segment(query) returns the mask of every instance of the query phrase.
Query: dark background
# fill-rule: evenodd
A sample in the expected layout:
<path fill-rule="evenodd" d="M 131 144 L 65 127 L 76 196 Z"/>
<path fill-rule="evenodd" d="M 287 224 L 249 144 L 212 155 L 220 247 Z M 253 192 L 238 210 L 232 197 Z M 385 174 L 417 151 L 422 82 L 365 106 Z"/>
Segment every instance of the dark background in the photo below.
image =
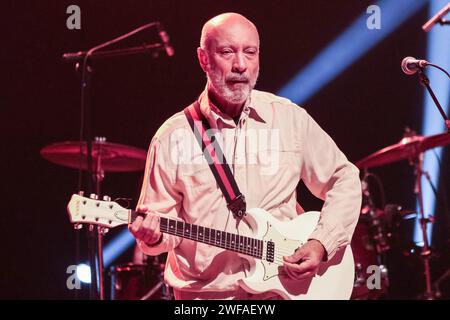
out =
<path fill-rule="evenodd" d="M 79 139 L 80 121 L 80 78 L 73 65 L 60 59 L 63 53 L 84 50 L 123 34 L 143 24 L 158 20 L 166 27 L 175 50 L 175 57 L 169 58 L 162 53 L 159 58 L 143 55 L 102 60 L 95 63 L 91 102 L 94 135 L 107 137 L 108 141 L 137 147 L 146 150 L 152 136 L 165 119 L 193 101 L 204 87 L 205 77 L 195 58 L 202 25 L 210 18 L 222 12 L 232 11 L 244 14 L 258 26 L 261 39 L 261 71 L 257 89 L 276 92 L 370 5 L 372 1 L 161 1 L 143 1 L 7 1 L 2 19 L 6 38 L 2 50 L 3 83 L 0 97 L 2 126 L 3 211 L 0 229 L 2 247 L 0 275 L 0 298 L 15 299 L 73 299 L 75 293 L 66 288 L 67 266 L 76 263 L 75 232 L 69 222 L 65 208 L 71 194 L 77 192 L 78 171 L 51 164 L 39 156 L 40 148 L 52 143 Z M 331 136 L 352 162 L 400 140 L 406 126 L 420 132 L 424 92 L 414 77 L 408 77 L 400 71 L 400 61 L 406 56 L 426 57 L 426 34 L 420 30 L 428 15 L 426 6 L 309 100 L 304 107 Z M 406 160 L 372 170 L 383 182 L 387 202 L 414 209 L 413 172 Z M 412 298 L 423 289 L 422 271 L 417 260 L 395 253 L 393 257 L 391 298 Z M 107 173 L 103 186 L 104 193 L 114 197 L 131 197 L 135 203 L 139 194 L 142 172 L 134 173 Z M 432 261 L 434 279 L 449 266 L 447 256 L 448 218 L 439 202 L 434 237 L 437 258 Z M 81 30 L 68 30 L 66 26 L 66 9 L 71 3 L 81 7 Z M 305 209 L 320 209 L 320 203 L 299 186 L 299 198 Z M 136 45 L 145 40 L 157 40 L 154 33 L 148 32 L 118 46 Z M 448 147 L 442 156 L 441 182 L 449 178 Z M 131 259 L 130 249 L 114 263 L 121 263 Z M 449 198 L 450 193 L 440 188 L 441 197 Z M 113 230 L 104 241 L 111 239 L 119 230 Z M 81 242 L 81 254 L 86 255 L 85 243 Z M 401 235 L 412 239 L 412 234 Z"/>

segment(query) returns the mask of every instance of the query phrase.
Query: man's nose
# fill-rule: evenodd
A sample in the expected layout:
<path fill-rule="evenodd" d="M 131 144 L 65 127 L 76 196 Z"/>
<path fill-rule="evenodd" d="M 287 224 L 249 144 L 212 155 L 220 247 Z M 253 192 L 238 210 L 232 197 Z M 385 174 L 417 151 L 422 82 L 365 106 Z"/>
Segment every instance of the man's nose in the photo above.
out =
<path fill-rule="evenodd" d="M 241 53 L 237 53 L 234 58 L 232 68 L 233 70 L 231 71 L 239 73 L 243 73 L 245 72 L 247 68 L 247 64 L 244 55 Z"/>

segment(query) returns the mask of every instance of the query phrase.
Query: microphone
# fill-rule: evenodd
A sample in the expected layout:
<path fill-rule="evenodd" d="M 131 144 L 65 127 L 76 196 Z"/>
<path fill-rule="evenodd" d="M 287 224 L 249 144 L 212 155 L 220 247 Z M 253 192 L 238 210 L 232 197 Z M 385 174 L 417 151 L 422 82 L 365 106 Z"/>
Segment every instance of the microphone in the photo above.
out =
<path fill-rule="evenodd" d="M 435 24 L 440 22 L 443 16 L 445 16 L 450 10 L 450 2 L 442 9 L 428 21 L 422 26 L 423 31 L 428 32 Z"/>
<path fill-rule="evenodd" d="M 429 62 L 425 60 L 418 60 L 413 57 L 408 56 L 403 59 L 401 64 L 401 68 L 404 73 L 408 75 L 412 75 L 416 73 L 419 69 L 421 69 L 425 67 L 429 64 Z"/>
<path fill-rule="evenodd" d="M 174 50 L 170 43 L 169 39 L 170 39 L 166 31 L 160 26 L 159 27 L 159 37 L 160 37 L 167 55 L 168 56 L 170 57 L 174 55 Z"/>

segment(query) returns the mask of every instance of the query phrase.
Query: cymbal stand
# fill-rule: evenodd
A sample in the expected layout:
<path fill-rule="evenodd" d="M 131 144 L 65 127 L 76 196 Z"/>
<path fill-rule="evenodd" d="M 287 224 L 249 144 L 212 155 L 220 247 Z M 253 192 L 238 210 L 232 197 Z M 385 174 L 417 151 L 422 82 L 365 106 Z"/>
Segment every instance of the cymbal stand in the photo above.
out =
<path fill-rule="evenodd" d="M 424 266 L 424 272 L 426 288 L 426 292 L 423 295 L 425 299 L 430 300 L 436 298 L 432 289 L 430 267 L 430 263 L 431 251 L 429 245 L 426 229 L 427 229 L 427 224 L 432 222 L 432 218 L 426 218 L 424 213 L 423 200 L 423 196 L 421 184 L 421 180 L 422 176 L 426 176 L 426 174 L 423 170 L 423 153 L 420 153 L 419 156 L 409 162 L 415 167 L 414 173 L 416 177 L 414 192 L 416 195 L 419 204 L 420 216 L 420 220 L 419 220 L 422 233 L 423 241 L 423 248 L 421 252 L 421 255 Z"/>
<path fill-rule="evenodd" d="M 80 142 L 84 140 L 86 141 L 86 149 L 87 173 L 88 177 L 86 187 L 92 199 L 98 199 L 98 194 L 92 193 L 93 189 L 92 182 L 96 180 L 93 170 L 92 145 L 92 135 L 91 122 L 90 101 L 89 97 L 90 93 L 90 85 L 92 78 L 93 69 L 88 64 L 87 56 L 81 68 L 81 92 L 80 107 L 81 111 L 80 136 Z M 94 232 L 95 226 L 90 224 L 87 230 L 88 246 L 88 253 L 91 272 L 90 299 L 95 300 L 102 296 L 98 290 L 100 286 L 100 277 L 98 272 L 99 268 L 98 259 L 99 256 L 96 250 L 97 234 Z M 81 193 L 82 175 L 82 144 L 80 144 L 80 165 L 79 174 L 78 189 Z M 80 67 L 78 63 L 75 67 L 76 71 Z"/>
<path fill-rule="evenodd" d="M 108 232 L 108 228 L 97 226 L 97 232 L 96 236 L 97 244 L 97 254 L 96 252 L 97 260 L 96 266 L 98 281 L 98 292 L 100 301 L 105 299 L 104 290 L 104 281 L 103 258 L 103 236 Z M 101 183 L 104 179 L 105 175 L 102 165 L 102 143 L 106 142 L 106 137 L 95 137 L 95 141 L 98 146 L 97 155 L 97 161 L 95 165 L 95 169 L 93 173 L 93 178 L 95 182 L 96 186 L 96 196 L 97 200 L 101 193 Z M 102 200 L 108 201 L 112 200 L 108 196 L 104 196 Z"/>
<path fill-rule="evenodd" d="M 109 228 L 93 225 L 89 225 L 88 230 L 88 240 L 89 260 L 91 268 L 91 276 L 90 299 L 98 299 L 105 300 L 104 289 L 103 252 L 103 236 L 108 232 Z M 95 183 L 95 193 L 90 193 L 90 198 L 98 200 L 101 192 L 101 183 L 104 178 L 104 171 L 102 165 L 102 145 L 107 139 L 103 137 L 95 137 L 95 142 L 98 147 L 97 154 L 97 160 L 95 164 L 95 169 L 90 171 L 92 174 L 92 179 Z M 108 201 L 112 200 L 108 196 L 104 196 L 103 200 Z M 80 192 L 81 196 L 84 192 Z"/>

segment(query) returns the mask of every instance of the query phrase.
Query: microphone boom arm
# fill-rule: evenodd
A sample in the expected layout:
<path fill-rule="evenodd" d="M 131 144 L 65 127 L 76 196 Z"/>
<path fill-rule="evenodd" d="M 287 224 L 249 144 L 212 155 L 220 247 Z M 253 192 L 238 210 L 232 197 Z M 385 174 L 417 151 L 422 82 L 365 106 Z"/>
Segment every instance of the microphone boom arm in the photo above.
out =
<path fill-rule="evenodd" d="M 137 28 L 123 35 L 94 47 L 85 52 L 67 53 L 63 55 L 63 59 L 68 60 L 78 60 L 78 56 L 82 61 L 83 59 L 83 64 L 86 64 L 87 60 L 95 55 L 100 56 L 104 54 L 95 52 L 98 50 L 119 42 L 130 37 L 135 34 L 154 26 L 160 27 L 160 21 L 155 21 L 157 22 L 152 22 Z M 126 52 L 127 49 L 118 49 L 109 51 L 110 53 L 115 51 L 117 53 L 122 51 Z M 134 47 L 129 49 L 135 49 Z M 127 53 L 123 53 L 122 56 Z M 162 44 L 159 45 L 162 47 Z"/>
<path fill-rule="evenodd" d="M 103 58 L 107 58 L 128 55 L 135 54 L 148 53 L 157 50 L 164 50 L 164 46 L 160 43 L 153 44 L 143 44 L 142 46 L 138 46 L 129 48 L 121 49 L 106 50 L 99 52 L 95 52 L 90 55 L 90 59 Z M 67 53 L 63 54 L 63 59 L 68 62 L 75 61 L 83 60 L 85 57 L 88 51 L 80 51 L 78 52 Z"/>

